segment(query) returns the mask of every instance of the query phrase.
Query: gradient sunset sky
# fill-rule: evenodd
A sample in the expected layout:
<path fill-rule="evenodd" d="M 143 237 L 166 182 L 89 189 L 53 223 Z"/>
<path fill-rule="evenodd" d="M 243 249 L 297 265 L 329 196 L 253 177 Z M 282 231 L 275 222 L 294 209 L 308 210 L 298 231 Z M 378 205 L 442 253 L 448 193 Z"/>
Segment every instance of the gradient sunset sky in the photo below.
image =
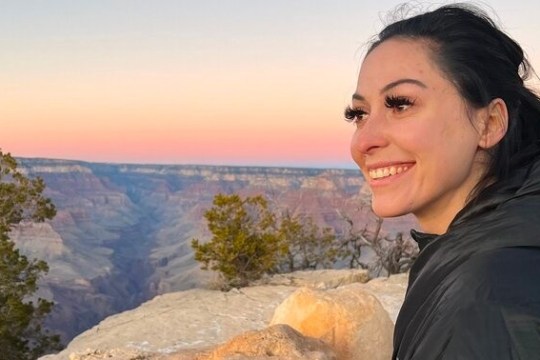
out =
<path fill-rule="evenodd" d="M 0 148 L 16 156 L 70 159 L 105 162 L 340 167 L 355 167 L 349 155 L 349 140 L 354 127 L 343 120 L 342 112 L 352 95 L 365 43 L 381 29 L 385 14 L 404 1 L 317 0 L 33 0 L 0 0 Z M 504 29 L 525 47 L 533 65 L 540 70 L 540 4 L 529 1 L 498 0 L 486 2 L 498 16 Z"/>

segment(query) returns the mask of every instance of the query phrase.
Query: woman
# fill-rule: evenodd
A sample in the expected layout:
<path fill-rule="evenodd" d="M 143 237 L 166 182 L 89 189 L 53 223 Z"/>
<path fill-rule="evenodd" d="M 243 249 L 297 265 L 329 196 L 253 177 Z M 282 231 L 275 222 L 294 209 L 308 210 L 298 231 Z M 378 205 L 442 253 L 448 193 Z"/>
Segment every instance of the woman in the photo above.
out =
<path fill-rule="evenodd" d="M 407 294 L 396 324 L 394 339 L 394 359 L 540 359 L 540 100 L 523 83 L 530 68 L 519 45 L 505 34 L 480 10 L 463 5 L 450 5 L 394 23 L 386 27 L 370 47 L 361 67 L 357 89 L 344 116 L 357 125 L 351 144 L 351 153 L 372 188 L 374 212 L 383 218 L 414 213 L 424 233 L 411 231 L 421 251 L 410 273 Z"/>

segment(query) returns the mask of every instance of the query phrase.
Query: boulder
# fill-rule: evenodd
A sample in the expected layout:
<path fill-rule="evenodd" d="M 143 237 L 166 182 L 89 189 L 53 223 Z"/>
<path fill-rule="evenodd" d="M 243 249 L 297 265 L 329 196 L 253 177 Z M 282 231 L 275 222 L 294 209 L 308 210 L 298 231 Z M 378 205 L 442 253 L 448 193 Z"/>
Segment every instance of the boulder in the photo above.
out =
<path fill-rule="evenodd" d="M 322 340 L 331 346 L 335 350 L 339 360 L 359 360 L 363 359 L 376 360 L 386 360 L 391 358 L 392 348 L 393 323 L 384 308 L 374 295 L 364 289 L 363 284 L 352 284 L 338 288 L 322 291 L 306 288 L 299 289 L 278 306 L 271 321 L 270 325 L 281 324 L 287 324 L 304 335 Z"/>
<path fill-rule="evenodd" d="M 336 356 L 332 349 L 326 344 L 320 340 L 304 336 L 287 325 L 274 325 L 262 330 L 252 331 L 246 332 L 211 350 L 202 352 L 196 354 L 180 353 L 163 357 L 163 360 L 229 360 L 256 359 L 261 360 L 265 359 L 274 360 L 335 360 Z"/>
<path fill-rule="evenodd" d="M 396 274 L 389 277 L 382 277 L 376 278 L 363 285 L 364 289 L 375 295 L 385 309 L 388 313 L 393 323 L 395 323 L 400 309 L 405 297 L 408 281 L 408 276 L 407 272 L 402 274 Z"/>

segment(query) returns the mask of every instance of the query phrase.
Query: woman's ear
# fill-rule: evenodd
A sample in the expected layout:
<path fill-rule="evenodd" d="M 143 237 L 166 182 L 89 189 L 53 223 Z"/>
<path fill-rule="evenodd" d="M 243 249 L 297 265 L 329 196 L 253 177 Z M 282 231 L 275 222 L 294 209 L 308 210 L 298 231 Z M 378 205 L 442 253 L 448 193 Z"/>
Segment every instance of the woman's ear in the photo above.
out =
<path fill-rule="evenodd" d="M 479 142 L 479 146 L 484 149 L 488 149 L 498 144 L 505 135 L 508 128 L 508 112 L 506 104 L 501 98 L 494 99 L 488 104 L 483 113 L 485 117 L 482 125 Z"/>

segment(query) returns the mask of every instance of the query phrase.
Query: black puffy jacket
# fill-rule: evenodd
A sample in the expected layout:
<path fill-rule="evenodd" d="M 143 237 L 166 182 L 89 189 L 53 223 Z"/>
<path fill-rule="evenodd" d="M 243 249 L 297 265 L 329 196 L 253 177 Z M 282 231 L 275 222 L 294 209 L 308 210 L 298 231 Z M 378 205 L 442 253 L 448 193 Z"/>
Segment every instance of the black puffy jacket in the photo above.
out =
<path fill-rule="evenodd" d="M 519 167 L 507 181 L 497 183 L 487 190 L 474 202 L 465 207 L 456 217 L 445 234 L 437 235 L 425 234 L 413 231 L 412 235 L 419 244 L 421 251 L 410 272 L 409 284 L 406 297 L 397 320 L 394 335 L 394 359 L 404 360 L 459 359 L 522 359 L 526 360 L 540 359 L 540 159 L 535 155 L 535 160 Z"/>

